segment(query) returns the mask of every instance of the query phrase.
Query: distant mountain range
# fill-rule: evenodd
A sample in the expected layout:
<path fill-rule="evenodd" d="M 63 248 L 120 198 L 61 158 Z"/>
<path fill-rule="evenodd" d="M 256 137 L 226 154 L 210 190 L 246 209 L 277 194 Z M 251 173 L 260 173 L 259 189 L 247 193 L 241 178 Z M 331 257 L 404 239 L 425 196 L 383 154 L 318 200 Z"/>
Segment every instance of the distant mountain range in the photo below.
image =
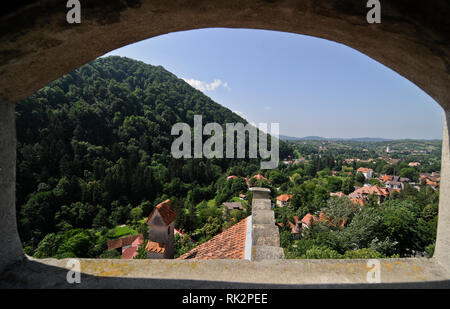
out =
<path fill-rule="evenodd" d="M 292 141 L 302 141 L 300 140 L 309 141 L 313 140 L 320 141 L 327 141 L 325 140 L 332 141 L 347 141 L 366 142 L 386 142 L 391 141 L 394 139 L 378 138 L 365 137 L 353 138 L 327 138 L 319 136 L 314 136 L 298 137 L 294 137 L 283 135 L 278 136 L 281 140 Z"/>
<path fill-rule="evenodd" d="M 318 136 L 295 137 L 283 135 L 279 135 L 279 139 L 281 140 L 288 141 L 344 141 L 367 142 L 379 142 L 402 141 L 408 141 L 406 140 L 415 141 L 434 141 L 443 140 L 441 139 L 424 139 L 416 138 L 418 139 L 404 138 L 400 139 L 378 138 L 367 137 L 349 138 L 329 138 Z"/>

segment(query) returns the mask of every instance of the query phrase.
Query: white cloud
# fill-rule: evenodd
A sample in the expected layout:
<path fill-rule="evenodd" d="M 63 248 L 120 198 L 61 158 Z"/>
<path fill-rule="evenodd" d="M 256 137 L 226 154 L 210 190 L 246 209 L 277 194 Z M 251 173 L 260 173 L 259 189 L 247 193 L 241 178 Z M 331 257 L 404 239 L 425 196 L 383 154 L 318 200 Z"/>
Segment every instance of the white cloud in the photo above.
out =
<path fill-rule="evenodd" d="M 213 91 L 219 87 L 221 86 L 226 89 L 231 90 L 231 88 L 229 87 L 227 82 L 223 82 L 219 79 L 215 79 L 213 82 L 209 83 L 191 78 L 192 79 L 182 79 L 186 82 L 193 87 L 203 92 L 208 91 Z"/>

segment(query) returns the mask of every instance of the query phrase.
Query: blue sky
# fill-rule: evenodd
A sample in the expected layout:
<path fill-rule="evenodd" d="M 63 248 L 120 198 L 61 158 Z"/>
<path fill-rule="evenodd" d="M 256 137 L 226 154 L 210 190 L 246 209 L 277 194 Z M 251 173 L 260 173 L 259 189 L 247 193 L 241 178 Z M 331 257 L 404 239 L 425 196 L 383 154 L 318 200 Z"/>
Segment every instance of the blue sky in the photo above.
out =
<path fill-rule="evenodd" d="M 153 38 L 123 47 L 107 54 L 125 56 L 154 65 L 161 65 L 179 77 L 184 79 L 218 103 L 234 111 L 254 124 L 280 122 L 280 134 L 300 137 L 314 135 L 328 137 L 365 137 L 442 139 L 443 110 L 434 100 L 416 86 L 390 69 L 361 53 L 342 44 L 303 35 L 261 30 L 216 28 L 177 32 Z"/>

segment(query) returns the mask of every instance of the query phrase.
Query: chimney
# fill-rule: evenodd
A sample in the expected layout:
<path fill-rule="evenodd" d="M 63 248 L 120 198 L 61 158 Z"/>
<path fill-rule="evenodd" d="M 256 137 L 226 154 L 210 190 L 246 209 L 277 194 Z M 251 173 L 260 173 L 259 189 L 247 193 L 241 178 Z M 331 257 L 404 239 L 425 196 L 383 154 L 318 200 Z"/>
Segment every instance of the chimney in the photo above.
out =
<path fill-rule="evenodd" d="M 261 187 L 251 187 L 250 190 L 253 194 L 253 199 L 270 199 L 270 189 Z"/>

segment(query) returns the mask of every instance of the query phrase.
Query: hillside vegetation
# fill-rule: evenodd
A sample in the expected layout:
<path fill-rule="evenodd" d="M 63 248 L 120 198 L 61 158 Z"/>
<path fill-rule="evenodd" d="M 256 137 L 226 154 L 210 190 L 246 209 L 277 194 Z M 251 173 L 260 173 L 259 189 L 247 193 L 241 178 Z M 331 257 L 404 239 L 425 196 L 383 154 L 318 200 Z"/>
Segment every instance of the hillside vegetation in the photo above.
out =
<path fill-rule="evenodd" d="M 17 156 L 17 206 L 19 232 L 26 251 L 39 257 L 54 256 L 58 257 L 71 256 L 95 257 L 101 255 L 106 248 L 106 239 L 115 237 L 115 226 L 123 224 L 142 224 L 142 218 L 148 215 L 156 204 L 170 197 L 178 216 L 176 226 L 188 232 L 205 236 L 201 231 L 208 217 L 221 210 L 218 204 L 210 215 L 199 215 L 197 204 L 214 198 L 227 169 L 232 166 L 242 165 L 242 174 L 250 174 L 259 170 L 259 161 L 222 159 L 173 159 L 170 153 L 171 144 L 175 137 L 170 135 L 172 125 L 182 121 L 193 127 L 194 114 L 203 115 L 203 123 L 216 122 L 220 124 L 240 122 L 247 124 L 245 120 L 209 98 L 160 66 L 153 66 L 127 58 L 117 57 L 107 57 L 95 60 L 60 78 L 28 98 L 17 104 L 17 133 L 18 139 Z"/>

